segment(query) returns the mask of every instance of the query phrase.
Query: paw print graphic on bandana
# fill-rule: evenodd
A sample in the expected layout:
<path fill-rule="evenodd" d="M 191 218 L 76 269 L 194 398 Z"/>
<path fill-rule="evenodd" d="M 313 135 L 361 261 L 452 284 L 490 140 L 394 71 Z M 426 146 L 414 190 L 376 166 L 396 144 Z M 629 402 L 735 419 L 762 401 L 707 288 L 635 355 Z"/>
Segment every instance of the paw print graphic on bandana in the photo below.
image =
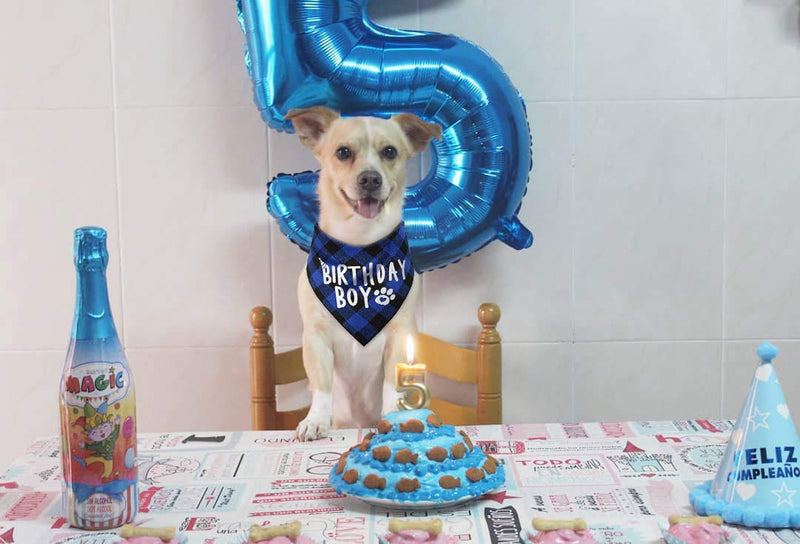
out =
<path fill-rule="evenodd" d="M 393 288 L 382 287 L 379 291 L 377 288 L 374 292 L 375 296 L 375 303 L 384 306 L 388 305 L 390 302 L 396 298 Z"/>

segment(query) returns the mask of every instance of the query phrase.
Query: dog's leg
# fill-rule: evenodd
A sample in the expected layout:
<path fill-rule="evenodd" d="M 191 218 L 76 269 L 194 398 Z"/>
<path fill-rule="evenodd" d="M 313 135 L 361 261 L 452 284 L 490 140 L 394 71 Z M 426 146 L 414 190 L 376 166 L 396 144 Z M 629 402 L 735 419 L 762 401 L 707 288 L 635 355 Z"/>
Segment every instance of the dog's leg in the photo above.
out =
<path fill-rule="evenodd" d="M 334 356 L 330 338 L 313 329 L 305 330 L 303 334 L 303 354 L 304 366 L 309 379 L 309 388 L 312 393 L 312 402 L 309 412 L 306 417 L 298 426 L 296 432 L 297 438 L 302 441 L 314 440 L 328 435 L 331 427 L 332 415 L 332 389 Z"/>

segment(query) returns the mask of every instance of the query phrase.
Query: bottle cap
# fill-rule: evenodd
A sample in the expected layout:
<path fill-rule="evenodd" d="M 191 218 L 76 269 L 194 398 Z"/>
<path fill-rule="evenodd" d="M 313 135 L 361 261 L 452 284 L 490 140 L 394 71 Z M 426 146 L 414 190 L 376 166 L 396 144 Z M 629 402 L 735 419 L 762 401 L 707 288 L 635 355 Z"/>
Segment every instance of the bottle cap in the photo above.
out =
<path fill-rule="evenodd" d="M 104 229 L 99 227 L 88 226 L 76 229 L 74 233 L 74 259 L 76 268 L 83 270 L 105 270 L 108 260 L 108 255 L 106 244 L 107 233 Z"/>

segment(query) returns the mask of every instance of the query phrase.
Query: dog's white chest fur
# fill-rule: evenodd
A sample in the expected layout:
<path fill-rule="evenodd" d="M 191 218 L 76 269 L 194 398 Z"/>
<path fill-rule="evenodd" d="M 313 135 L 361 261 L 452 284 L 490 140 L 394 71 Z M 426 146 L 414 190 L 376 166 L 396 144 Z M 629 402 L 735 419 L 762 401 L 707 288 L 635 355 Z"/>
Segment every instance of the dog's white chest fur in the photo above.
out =
<path fill-rule="evenodd" d="M 333 362 L 332 402 L 333 428 L 363 428 L 372 426 L 380 417 L 386 403 L 392 403 L 392 393 L 386 390 L 384 384 L 384 368 L 392 369 L 394 364 L 401 362 L 407 336 L 416 332 L 414 310 L 419 292 L 419 277 L 415 275 L 415 280 L 403 305 L 388 325 L 365 346 L 356 341 L 333 317 L 315 295 L 308 280 L 304 269 L 298 280 L 298 297 L 304 324 L 304 343 L 323 342 L 332 347 Z"/>
<path fill-rule="evenodd" d="M 334 348 L 333 406 L 333 428 L 368 428 L 381 415 L 383 371 L 382 361 L 386 340 L 386 333 L 382 331 L 364 347 L 340 326 L 335 331 Z"/>

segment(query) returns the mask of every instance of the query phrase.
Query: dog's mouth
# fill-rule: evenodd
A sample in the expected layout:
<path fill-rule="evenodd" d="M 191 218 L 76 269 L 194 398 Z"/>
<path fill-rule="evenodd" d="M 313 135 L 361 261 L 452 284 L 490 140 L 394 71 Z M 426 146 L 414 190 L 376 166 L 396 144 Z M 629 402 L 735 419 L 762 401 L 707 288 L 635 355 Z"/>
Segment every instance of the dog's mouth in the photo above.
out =
<path fill-rule="evenodd" d="M 346 201 L 348 202 L 356 213 L 367 219 L 373 219 L 381 212 L 385 203 L 385 200 L 381 200 L 371 197 L 366 197 L 355 200 L 348 197 L 346 193 L 342 190 L 341 192 Z"/>

